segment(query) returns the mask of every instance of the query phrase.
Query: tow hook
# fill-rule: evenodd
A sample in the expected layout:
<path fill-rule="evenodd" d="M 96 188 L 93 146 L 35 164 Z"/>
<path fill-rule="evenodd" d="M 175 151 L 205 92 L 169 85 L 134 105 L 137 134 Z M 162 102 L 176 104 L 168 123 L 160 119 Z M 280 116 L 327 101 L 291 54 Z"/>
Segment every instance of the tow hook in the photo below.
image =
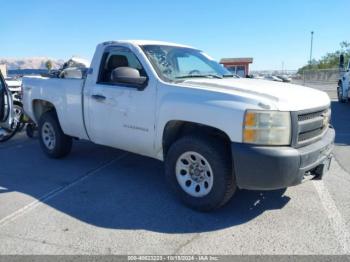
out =
<path fill-rule="evenodd" d="M 313 179 L 314 180 L 322 180 L 323 176 L 327 173 L 330 167 L 333 156 L 333 154 L 330 154 L 323 162 L 323 163 L 319 165 L 315 168 L 313 172 L 315 176 Z"/>

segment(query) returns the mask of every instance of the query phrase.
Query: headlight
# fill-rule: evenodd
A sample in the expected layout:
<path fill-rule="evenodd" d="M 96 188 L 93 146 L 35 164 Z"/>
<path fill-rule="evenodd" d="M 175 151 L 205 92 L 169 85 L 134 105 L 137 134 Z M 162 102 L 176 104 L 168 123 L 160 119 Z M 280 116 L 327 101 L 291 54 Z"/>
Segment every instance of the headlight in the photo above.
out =
<path fill-rule="evenodd" d="M 289 145 L 291 141 L 291 119 L 290 112 L 271 111 L 253 110 L 246 110 L 244 119 L 243 136 L 243 142 L 247 143 L 263 145 Z"/>

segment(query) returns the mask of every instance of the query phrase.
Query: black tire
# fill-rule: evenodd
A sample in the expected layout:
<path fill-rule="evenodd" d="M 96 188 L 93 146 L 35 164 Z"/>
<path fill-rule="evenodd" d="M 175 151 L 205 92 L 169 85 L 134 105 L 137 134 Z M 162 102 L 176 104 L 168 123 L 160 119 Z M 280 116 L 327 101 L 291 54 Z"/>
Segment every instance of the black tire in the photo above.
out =
<path fill-rule="evenodd" d="M 343 88 L 339 85 L 338 84 L 337 91 L 338 102 L 342 103 L 346 103 L 348 101 L 345 99 L 344 98 L 341 91 L 342 89 Z"/>
<path fill-rule="evenodd" d="M 237 188 L 233 172 L 230 154 L 229 150 L 224 143 L 219 142 L 216 138 L 210 137 L 200 137 L 191 135 L 183 137 L 176 141 L 170 148 L 165 159 L 165 173 L 168 182 L 175 192 L 175 193 L 187 206 L 200 211 L 210 211 L 219 208 L 228 202 L 234 194 Z M 191 151 L 201 154 L 206 160 L 207 160 L 213 172 L 213 184 L 211 189 L 208 194 L 201 197 L 194 197 L 184 191 L 180 185 L 176 177 L 176 165 L 177 161 L 182 154 Z"/>
<path fill-rule="evenodd" d="M 30 123 L 26 125 L 26 133 L 27 137 L 32 138 L 32 139 L 37 138 L 37 128 L 35 124 Z"/>
<path fill-rule="evenodd" d="M 39 130 L 38 128 L 40 146 L 46 155 L 51 158 L 61 158 L 66 156 L 70 153 L 72 146 L 72 138 L 64 134 L 60 126 L 56 113 L 53 110 L 48 112 L 44 113 L 41 117 L 39 121 Z M 43 128 L 46 123 L 52 127 L 52 131 L 54 134 L 54 144 L 53 148 L 50 148 L 45 144 L 43 134 Z"/>

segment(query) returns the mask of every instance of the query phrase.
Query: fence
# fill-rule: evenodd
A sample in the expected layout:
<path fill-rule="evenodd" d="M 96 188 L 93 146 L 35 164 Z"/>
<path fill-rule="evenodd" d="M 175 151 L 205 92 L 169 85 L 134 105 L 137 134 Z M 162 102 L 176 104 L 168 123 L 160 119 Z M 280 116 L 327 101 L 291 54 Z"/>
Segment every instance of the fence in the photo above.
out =
<path fill-rule="evenodd" d="M 290 76 L 295 75 L 297 74 L 297 70 L 252 70 L 248 73 L 254 75 L 263 75 L 261 76 L 268 75 L 288 75 Z"/>
<path fill-rule="evenodd" d="M 320 69 L 318 70 L 306 70 L 302 72 L 302 78 L 304 83 L 310 83 L 326 85 L 329 84 L 337 84 L 338 81 L 340 77 L 340 73 L 339 69 Z"/>
<path fill-rule="evenodd" d="M 252 71 L 251 73 L 254 75 L 266 76 L 267 75 L 288 75 L 292 79 L 292 83 L 294 83 L 311 87 L 323 90 L 336 90 L 337 84 L 340 77 L 340 73 L 339 69 L 327 69 L 305 70 L 301 72 L 297 72 L 296 70 L 279 70 L 281 71 L 274 70 Z"/>

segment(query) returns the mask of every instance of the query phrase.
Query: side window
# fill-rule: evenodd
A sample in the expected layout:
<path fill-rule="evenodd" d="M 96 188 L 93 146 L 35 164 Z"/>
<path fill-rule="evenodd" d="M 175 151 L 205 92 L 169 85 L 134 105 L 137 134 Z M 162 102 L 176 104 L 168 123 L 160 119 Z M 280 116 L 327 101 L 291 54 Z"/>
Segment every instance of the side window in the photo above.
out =
<path fill-rule="evenodd" d="M 137 57 L 127 48 L 123 47 L 114 47 L 104 53 L 101 64 L 99 78 L 98 82 L 103 83 L 111 83 L 111 74 L 113 70 L 119 67 L 130 67 L 136 69 L 140 72 L 140 76 L 146 76 L 145 70 L 143 68 Z"/>

